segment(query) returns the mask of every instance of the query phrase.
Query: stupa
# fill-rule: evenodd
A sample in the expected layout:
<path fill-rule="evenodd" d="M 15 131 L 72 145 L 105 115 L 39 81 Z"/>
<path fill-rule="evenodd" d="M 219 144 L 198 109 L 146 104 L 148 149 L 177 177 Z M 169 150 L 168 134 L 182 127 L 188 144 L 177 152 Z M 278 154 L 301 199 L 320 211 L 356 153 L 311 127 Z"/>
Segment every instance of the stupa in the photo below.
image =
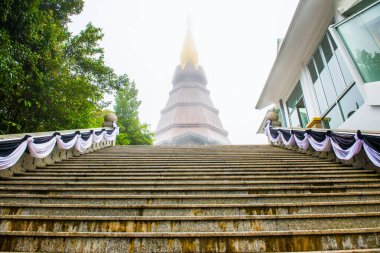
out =
<path fill-rule="evenodd" d="M 207 145 L 230 144 L 228 137 L 228 133 L 223 127 L 219 117 L 219 112 L 214 106 L 210 97 L 210 91 L 206 88 L 207 80 L 203 67 L 198 64 L 198 55 L 191 31 L 188 29 L 184 42 L 180 58 L 180 64 L 176 67 L 172 81 L 173 87 L 169 94 L 169 98 L 164 109 L 161 112 L 161 117 L 155 133 L 155 145 Z"/>

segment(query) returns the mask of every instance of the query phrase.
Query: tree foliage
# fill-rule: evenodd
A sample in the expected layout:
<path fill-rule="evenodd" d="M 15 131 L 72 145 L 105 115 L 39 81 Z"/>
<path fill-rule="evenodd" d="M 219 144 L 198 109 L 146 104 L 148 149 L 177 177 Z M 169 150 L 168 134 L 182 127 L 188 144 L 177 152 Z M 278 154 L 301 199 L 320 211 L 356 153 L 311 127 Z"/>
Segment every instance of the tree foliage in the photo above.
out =
<path fill-rule="evenodd" d="M 138 115 L 138 109 L 141 103 L 137 98 L 138 92 L 135 86 L 135 82 L 130 82 L 127 76 L 124 75 L 119 77 L 118 82 L 120 87 L 116 93 L 115 100 L 115 104 L 114 108 L 115 112 L 118 117 L 118 124 L 120 128 L 120 133 L 117 139 L 117 144 L 124 145 L 153 145 L 153 133 L 149 130 L 149 126 L 146 124 L 141 124 Z"/>
<path fill-rule="evenodd" d="M 23 132 L 50 131 L 54 130 L 95 127 L 99 127 L 99 120 L 103 115 L 107 105 L 104 101 L 104 95 L 120 89 L 120 94 L 130 94 L 126 91 L 137 92 L 134 85 L 129 88 L 126 76 L 118 77 L 111 68 L 105 64 L 103 48 L 98 45 L 103 37 L 102 29 L 94 27 L 90 22 L 78 35 L 73 36 L 69 31 L 67 26 L 71 15 L 79 14 L 83 8 L 83 0 L 1 0 L 0 5 L 0 134 Z M 144 133 L 146 126 L 138 124 L 131 119 L 138 120 L 137 111 L 139 102 L 131 95 L 132 102 L 127 102 L 129 112 L 134 117 L 127 117 L 131 126 L 124 125 L 130 139 L 130 143 L 143 143 L 145 135 L 137 136 L 138 128 Z"/>
<path fill-rule="evenodd" d="M 3 133 L 26 132 L 51 129 L 65 125 L 69 120 L 72 125 L 79 125 L 73 121 L 74 117 L 70 115 L 67 104 L 74 102 L 67 99 L 74 90 L 78 89 L 79 83 L 72 82 L 69 86 L 74 88 L 70 91 L 67 84 L 75 73 L 71 73 L 69 65 L 70 61 L 65 52 L 70 35 L 66 25 L 69 19 L 69 15 L 76 14 L 82 10 L 83 2 L 78 0 L 71 1 L 70 5 L 65 4 L 66 1 L 43 1 L 33 0 L 29 1 L 15 0 L 5 0 L 0 3 L 0 81 L 1 85 L 0 92 L 0 108 L 1 112 L 0 127 Z"/>

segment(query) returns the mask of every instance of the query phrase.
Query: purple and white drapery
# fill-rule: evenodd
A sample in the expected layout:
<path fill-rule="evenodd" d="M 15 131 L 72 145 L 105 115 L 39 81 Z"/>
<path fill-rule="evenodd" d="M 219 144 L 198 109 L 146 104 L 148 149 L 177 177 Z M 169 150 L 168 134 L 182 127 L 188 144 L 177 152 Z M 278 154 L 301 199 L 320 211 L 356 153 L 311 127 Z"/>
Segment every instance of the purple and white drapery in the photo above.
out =
<path fill-rule="evenodd" d="M 335 133 L 329 130 L 324 132 L 320 131 L 304 130 L 289 130 L 278 128 L 272 128 L 270 120 L 268 121 L 264 130 L 264 132 L 268 137 L 271 142 L 281 142 L 286 146 L 297 146 L 306 151 L 310 146 L 315 150 L 328 152 L 332 150 L 339 159 L 348 160 L 360 152 L 363 148 L 368 157 L 376 166 L 380 167 L 380 135 L 373 135 L 363 134 L 359 131 L 355 134 L 343 133 Z"/>
<path fill-rule="evenodd" d="M 26 151 L 34 158 L 45 158 L 51 153 L 56 145 L 59 150 L 66 150 L 74 148 L 78 151 L 82 153 L 93 144 L 99 143 L 102 141 L 114 141 L 119 132 L 119 127 L 109 130 L 103 129 L 99 131 L 92 131 L 82 133 L 78 131 L 74 133 L 62 135 L 58 133 L 55 133 L 49 136 L 37 137 L 28 136 L 28 135 L 21 139 L 4 141 L 0 141 L 0 170 L 8 168 L 14 165 Z"/>

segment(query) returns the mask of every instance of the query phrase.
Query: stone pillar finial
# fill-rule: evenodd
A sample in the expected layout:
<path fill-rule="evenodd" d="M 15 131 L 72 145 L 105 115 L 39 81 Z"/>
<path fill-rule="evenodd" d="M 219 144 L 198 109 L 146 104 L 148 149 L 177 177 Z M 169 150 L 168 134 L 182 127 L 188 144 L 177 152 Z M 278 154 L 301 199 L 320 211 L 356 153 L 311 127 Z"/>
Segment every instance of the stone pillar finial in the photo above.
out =
<path fill-rule="evenodd" d="M 102 127 L 108 127 L 112 128 L 115 126 L 112 124 L 117 122 L 117 116 L 113 113 L 109 113 L 104 116 L 104 124 L 103 122 Z"/>
<path fill-rule="evenodd" d="M 272 126 L 275 127 L 281 127 L 281 122 L 279 121 L 278 112 L 277 114 L 276 109 L 271 109 L 273 110 L 268 111 L 265 117 L 265 120 L 268 120 L 272 122 Z"/>

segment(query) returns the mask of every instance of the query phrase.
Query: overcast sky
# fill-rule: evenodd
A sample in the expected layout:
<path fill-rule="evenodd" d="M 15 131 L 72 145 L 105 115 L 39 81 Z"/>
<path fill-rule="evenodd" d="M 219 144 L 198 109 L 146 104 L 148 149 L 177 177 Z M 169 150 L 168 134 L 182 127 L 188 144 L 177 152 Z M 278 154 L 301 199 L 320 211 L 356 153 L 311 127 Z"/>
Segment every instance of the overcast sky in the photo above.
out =
<path fill-rule="evenodd" d="M 152 131 L 156 129 L 160 116 L 160 111 L 164 108 L 172 86 L 171 82 L 174 70 L 179 63 L 180 53 L 187 27 L 186 22 L 189 16 L 191 17 L 192 31 L 199 55 L 199 64 L 204 67 L 208 80 L 208 88 L 214 104 L 220 112 L 219 116 L 225 129 L 229 132 L 229 138 L 232 144 L 245 144 L 266 143 L 266 138 L 255 134 L 266 112 L 265 110 L 257 111 L 254 107 L 266 80 L 276 56 L 277 38 L 284 37 L 297 4 L 298 0 L 175 0 L 86 0 L 82 14 L 73 17 L 69 29 L 76 35 L 90 21 L 96 26 L 102 28 L 105 35 L 101 44 L 105 49 L 105 61 L 119 74 L 128 74 L 130 79 L 134 80 L 139 91 L 139 99 L 143 102 L 139 109 L 141 122 L 150 124 Z"/>

